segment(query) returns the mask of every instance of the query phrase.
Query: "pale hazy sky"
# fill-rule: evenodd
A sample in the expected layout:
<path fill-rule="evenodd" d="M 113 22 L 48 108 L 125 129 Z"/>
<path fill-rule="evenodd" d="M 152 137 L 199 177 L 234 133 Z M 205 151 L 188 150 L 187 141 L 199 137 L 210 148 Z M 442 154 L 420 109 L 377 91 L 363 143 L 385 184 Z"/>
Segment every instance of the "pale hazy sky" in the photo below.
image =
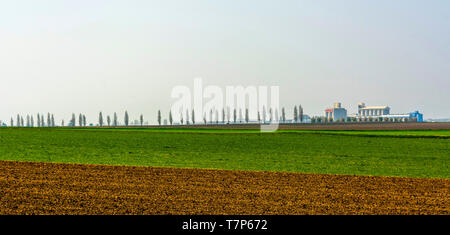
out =
<path fill-rule="evenodd" d="M 428 118 L 450 117 L 450 0 L 352 0 L 267 1 L 257 0 L 207 0 L 111 1 L 15 0 L 0 2 L 0 119 L 8 123 L 11 116 L 51 112 L 55 114 L 58 124 L 63 117 L 67 121 L 72 113 L 86 113 L 89 122 L 96 121 L 99 110 L 106 114 L 119 113 L 122 120 L 123 111 L 128 110 L 133 120 L 142 112 L 147 120 L 155 122 L 158 108 L 166 114 L 174 100 L 170 96 L 171 89 L 178 84 L 192 87 L 194 78 L 201 77 L 206 85 L 279 85 L 282 105 L 286 107 L 290 117 L 293 105 L 302 104 L 306 114 L 317 115 L 338 100 L 352 113 L 356 112 L 356 103 L 363 101 L 370 105 L 390 105 L 392 113 L 402 113 L 419 110 Z"/>

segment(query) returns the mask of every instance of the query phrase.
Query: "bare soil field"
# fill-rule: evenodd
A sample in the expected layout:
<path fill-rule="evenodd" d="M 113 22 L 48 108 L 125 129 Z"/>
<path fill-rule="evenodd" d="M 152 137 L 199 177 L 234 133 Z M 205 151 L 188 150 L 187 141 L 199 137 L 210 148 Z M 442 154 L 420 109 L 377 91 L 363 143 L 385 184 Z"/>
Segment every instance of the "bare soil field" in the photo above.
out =
<path fill-rule="evenodd" d="M 41 163 L 0 161 L 0 214 L 256 214 L 413 214 L 450 214 L 450 200 L 449 195 L 450 179 L 425 179 L 385 177 L 328 175 L 310 174 L 213 170 L 139 167 Z"/>

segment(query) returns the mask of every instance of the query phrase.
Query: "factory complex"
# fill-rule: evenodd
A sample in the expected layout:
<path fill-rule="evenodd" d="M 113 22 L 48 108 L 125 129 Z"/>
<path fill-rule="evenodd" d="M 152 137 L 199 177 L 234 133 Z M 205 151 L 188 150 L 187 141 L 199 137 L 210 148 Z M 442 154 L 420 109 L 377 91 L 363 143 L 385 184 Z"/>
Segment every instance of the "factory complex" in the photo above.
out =
<path fill-rule="evenodd" d="M 391 114 L 390 107 L 386 106 L 368 106 L 364 103 L 359 103 L 357 113 L 353 114 L 348 114 L 346 109 L 342 107 L 342 103 L 336 102 L 332 108 L 327 108 L 325 111 L 325 119 L 331 121 L 355 121 L 353 120 L 362 121 L 384 121 L 405 122 L 410 121 L 423 122 L 423 114 L 418 111 L 408 113 L 396 114 Z"/>

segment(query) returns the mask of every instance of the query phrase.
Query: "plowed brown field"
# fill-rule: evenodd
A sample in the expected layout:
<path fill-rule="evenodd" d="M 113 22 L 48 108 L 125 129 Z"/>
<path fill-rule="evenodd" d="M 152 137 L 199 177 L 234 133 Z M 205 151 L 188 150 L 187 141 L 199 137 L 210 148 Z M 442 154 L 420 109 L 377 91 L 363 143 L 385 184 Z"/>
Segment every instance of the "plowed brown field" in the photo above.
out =
<path fill-rule="evenodd" d="M 0 161 L 0 214 L 446 214 L 450 214 L 449 179 L 424 179 L 359 176 L 345 176 L 310 174 L 211 170 L 162 168 L 65 164 Z"/>

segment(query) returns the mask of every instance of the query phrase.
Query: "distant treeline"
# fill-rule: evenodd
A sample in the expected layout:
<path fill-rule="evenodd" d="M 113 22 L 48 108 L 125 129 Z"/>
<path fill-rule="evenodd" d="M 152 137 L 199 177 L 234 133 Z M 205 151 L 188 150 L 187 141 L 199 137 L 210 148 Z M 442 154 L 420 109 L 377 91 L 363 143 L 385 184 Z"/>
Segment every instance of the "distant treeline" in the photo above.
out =
<path fill-rule="evenodd" d="M 78 126 L 82 127 L 89 126 L 115 126 L 144 125 L 144 116 L 141 114 L 137 120 L 130 124 L 129 112 L 125 111 L 123 120 L 123 124 L 118 121 L 118 116 L 116 112 L 111 116 L 107 115 L 105 120 L 102 112 L 99 112 L 98 119 L 98 123 L 94 124 L 88 124 L 86 120 L 86 115 L 81 113 L 77 115 L 73 112 L 71 119 L 66 123 L 62 119 L 59 126 Z M 249 110 L 235 109 L 231 112 L 230 108 L 222 108 L 220 118 L 219 115 L 219 110 L 209 110 L 209 119 L 206 112 L 203 115 L 203 124 L 236 123 L 247 123 L 251 122 L 249 115 Z M 10 127 L 53 127 L 58 126 L 55 122 L 55 118 L 54 114 L 47 113 L 46 117 L 42 114 L 38 113 L 36 116 L 30 115 L 23 116 L 18 114 L 15 121 L 12 117 L 10 123 Z M 273 110 L 271 107 L 267 111 L 264 105 L 261 113 L 258 109 L 257 115 L 257 119 L 252 122 L 263 123 L 276 121 L 284 123 L 287 122 L 285 108 L 281 108 L 281 116 L 278 115 L 278 109 Z M 185 110 L 185 112 L 180 112 L 179 117 L 179 123 L 174 123 L 174 118 L 172 113 L 170 110 L 168 117 L 168 123 L 164 123 L 165 125 L 170 124 L 170 125 L 177 124 L 185 125 L 196 124 L 196 115 L 194 110 Z M 302 123 L 305 121 L 305 117 L 302 106 L 294 106 L 293 119 L 289 122 L 298 123 Z M 159 125 L 162 125 L 162 114 L 160 110 L 157 111 L 157 120 Z M 0 120 L 0 125 L 6 126 L 7 125 Z M 167 122 L 166 118 L 163 122 Z"/>

